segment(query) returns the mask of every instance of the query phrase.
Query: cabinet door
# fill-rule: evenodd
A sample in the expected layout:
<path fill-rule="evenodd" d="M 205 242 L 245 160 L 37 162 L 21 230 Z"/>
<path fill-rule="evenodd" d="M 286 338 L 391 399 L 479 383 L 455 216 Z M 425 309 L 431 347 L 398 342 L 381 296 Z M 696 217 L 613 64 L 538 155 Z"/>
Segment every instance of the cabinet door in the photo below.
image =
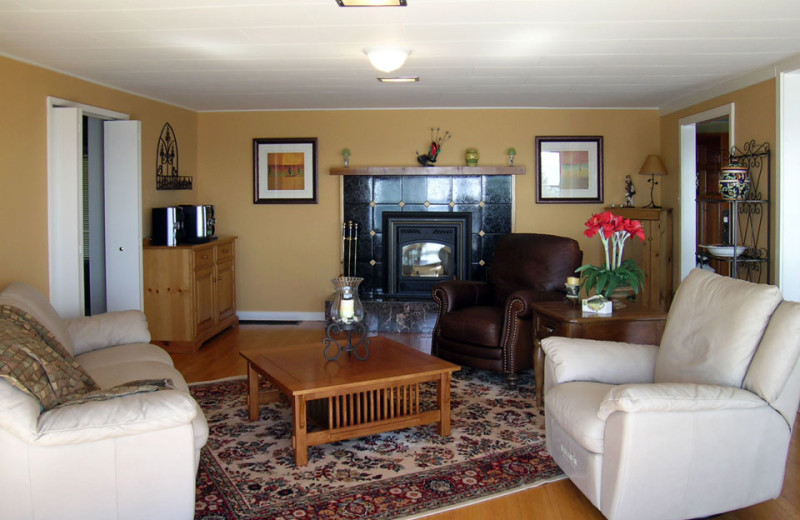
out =
<path fill-rule="evenodd" d="M 217 277 L 216 281 L 217 301 L 218 321 L 220 322 L 234 315 L 236 310 L 235 307 L 235 285 L 234 262 L 232 258 L 231 259 L 222 261 L 217 265 Z"/>
<path fill-rule="evenodd" d="M 196 323 L 196 335 L 200 334 L 216 325 L 217 321 L 216 319 L 215 290 L 216 285 L 215 280 L 215 270 L 213 265 L 208 267 L 198 267 L 195 274 L 195 301 Z"/>

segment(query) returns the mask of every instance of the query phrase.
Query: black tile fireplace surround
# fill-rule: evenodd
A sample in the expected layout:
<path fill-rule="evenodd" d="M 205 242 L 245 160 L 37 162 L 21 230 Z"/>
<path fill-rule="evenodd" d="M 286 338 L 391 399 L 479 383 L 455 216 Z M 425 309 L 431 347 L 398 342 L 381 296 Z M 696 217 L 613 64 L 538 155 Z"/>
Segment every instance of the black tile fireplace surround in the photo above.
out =
<path fill-rule="evenodd" d="M 485 281 L 487 269 L 491 264 L 498 239 L 511 231 L 512 205 L 512 175 L 370 176 L 343 176 L 344 220 L 359 223 L 357 265 L 356 275 L 364 278 L 359 296 L 366 302 L 371 300 L 386 301 L 398 299 L 387 298 L 384 282 L 384 271 L 385 267 L 383 217 L 383 212 L 463 212 L 471 214 L 470 253 L 469 279 Z M 415 298 L 402 298 L 401 301 L 415 300 L 432 302 L 432 298 L 428 295 Z"/>

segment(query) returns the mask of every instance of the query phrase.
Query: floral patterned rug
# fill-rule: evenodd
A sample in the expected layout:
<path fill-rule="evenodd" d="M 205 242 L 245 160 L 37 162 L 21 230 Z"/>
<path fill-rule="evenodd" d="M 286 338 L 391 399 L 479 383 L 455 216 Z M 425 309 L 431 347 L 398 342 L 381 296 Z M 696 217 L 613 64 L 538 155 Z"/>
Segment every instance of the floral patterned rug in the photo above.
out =
<path fill-rule="evenodd" d="M 439 437 L 434 424 L 309 448 L 309 465 L 297 469 L 294 464 L 291 443 L 290 405 L 286 401 L 260 407 L 260 421 L 247 422 L 245 379 L 236 379 L 192 385 L 191 391 L 205 412 L 210 426 L 210 439 L 201 454 L 195 520 L 330 519 L 389 519 L 417 516 L 564 478 L 544 447 L 544 411 L 535 405 L 533 373 L 522 374 L 517 390 L 507 390 L 504 375 L 465 368 L 453 374 L 451 393 L 452 436 Z M 435 385 L 426 386 L 422 396 L 435 401 Z"/>

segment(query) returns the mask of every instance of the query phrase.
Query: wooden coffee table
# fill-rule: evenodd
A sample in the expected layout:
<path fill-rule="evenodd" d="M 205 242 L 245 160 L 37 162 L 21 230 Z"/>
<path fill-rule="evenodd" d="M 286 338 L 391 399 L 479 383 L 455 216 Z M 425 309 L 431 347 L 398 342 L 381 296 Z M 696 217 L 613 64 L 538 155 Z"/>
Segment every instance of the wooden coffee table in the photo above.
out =
<path fill-rule="evenodd" d="M 293 445 L 297 467 L 308 463 L 308 447 L 321 444 L 425 424 L 438 423 L 438 434 L 450 435 L 450 375 L 460 367 L 386 338 L 370 337 L 369 358 L 362 362 L 343 352 L 336 361 L 327 361 L 323 355 L 322 342 L 239 352 L 248 362 L 248 414 L 251 421 L 259 419 L 259 405 L 274 402 L 284 394 L 292 403 Z M 437 402 L 425 408 L 421 399 L 421 383 L 433 382 L 437 383 Z M 260 376 L 272 383 L 278 390 L 260 391 Z M 308 432 L 309 419 L 318 427 Z"/>

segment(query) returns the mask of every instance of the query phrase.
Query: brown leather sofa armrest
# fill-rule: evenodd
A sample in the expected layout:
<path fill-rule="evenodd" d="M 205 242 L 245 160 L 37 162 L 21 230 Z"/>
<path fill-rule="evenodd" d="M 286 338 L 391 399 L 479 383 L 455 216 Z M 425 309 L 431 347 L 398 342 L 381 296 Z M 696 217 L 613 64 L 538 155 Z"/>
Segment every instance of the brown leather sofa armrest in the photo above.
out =
<path fill-rule="evenodd" d="M 526 289 L 513 292 L 508 298 L 506 302 L 507 316 L 510 309 L 515 318 L 524 319 L 532 318 L 531 303 L 539 301 L 549 301 L 560 300 L 565 297 L 565 293 L 557 291 L 546 291 L 531 289 Z"/>
<path fill-rule="evenodd" d="M 433 293 L 433 300 L 441 307 L 440 314 L 447 313 L 461 308 L 482 305 L 490 305 L 492 300 L 492 291 L 490 286 L 486 282 L 462 280 L 448 280 L 450 281 L 441 282 L 434 286 Z"/>

